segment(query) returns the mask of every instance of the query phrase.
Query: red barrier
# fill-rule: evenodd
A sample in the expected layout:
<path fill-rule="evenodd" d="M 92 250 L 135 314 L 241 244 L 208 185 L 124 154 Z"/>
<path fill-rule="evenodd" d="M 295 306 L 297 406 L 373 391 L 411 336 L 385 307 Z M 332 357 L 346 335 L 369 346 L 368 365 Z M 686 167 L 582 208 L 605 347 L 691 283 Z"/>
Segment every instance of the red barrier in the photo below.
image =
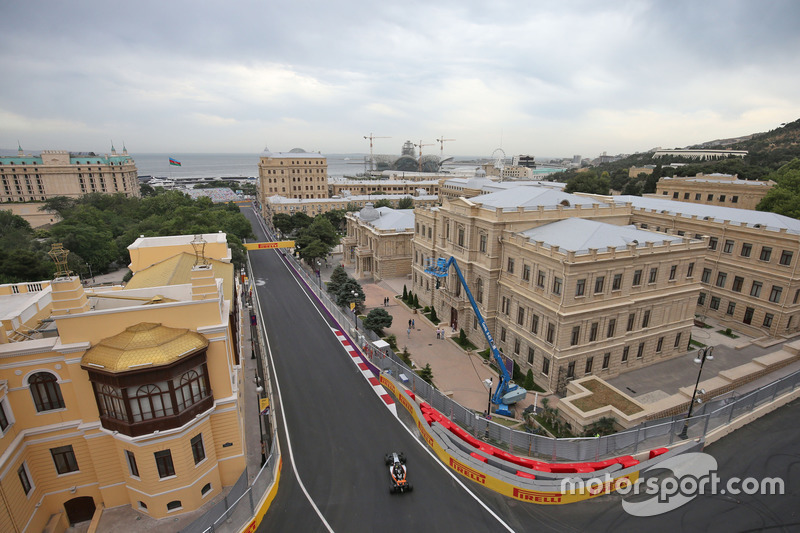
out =
<path fill-rule="evenodd" d="M 666 448 L 661 447 L 663 448 L 660 448 L 654 449 L 649 452 L 649 459 L 652 459 L 667 452 L 669 450 Z"/>
<path fill-rule="evenodd" d="M 517 476 L 529 479 L 536 479 L 535 475 L 526 472 L 520 471 L 516 471 Z"/>
<path fill-rule="evenodd" d="M 488 459 L 485 457 L 481 456 L 481 455 L 474 452 L 473 451 L 470 455 L 481 462 L 488 463 Z"/>

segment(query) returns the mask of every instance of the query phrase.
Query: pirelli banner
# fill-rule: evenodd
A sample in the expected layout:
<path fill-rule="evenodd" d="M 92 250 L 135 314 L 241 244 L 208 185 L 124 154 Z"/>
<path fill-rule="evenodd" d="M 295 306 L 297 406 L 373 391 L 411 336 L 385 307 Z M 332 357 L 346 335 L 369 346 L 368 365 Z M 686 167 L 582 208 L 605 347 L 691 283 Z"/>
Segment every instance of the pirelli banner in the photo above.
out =
<path fill-rule="evenodd" d="M 295 248 L 295 241 L 277 241 L 271 242 L 249 243 L 245 243 L 244 245 L 247 250 L 276 249 L 279 248 Z"/>
<path fill-rule="evenodd" d="M 607 494 L 623 486 L 631 487 L 638 479 L 641 468 L 649 466 L 648 462 L 624 469 L 619 469 L 610 473 L 598 472 L 574 474 L 574 482 L 568 485 L 572 490 L 563 490 L 563 479 L 569 476 L 530 470 L 522 473 L 531 477 L 520 477 L 517 473 L 526 469 L 506 462 L 507 469 L 500 468 L 471 456 L 469 450 L 480 457 L 479 449 L 455 442 L 459 438 L 437 423 L 428 425 L 419 406 L 408 394 L 405 389 L 384 373 L 380 375 L 380 382 L 412 416 L 423 439 L 444 464 L 460 475 L 499 493 L 520 501 L 548 505 L 568 504 Z M 574 490 L 582 479 L 587 480 L 586 484 Z M 502 459 L 493 457 L 491 462 L 499 463 Z"/>

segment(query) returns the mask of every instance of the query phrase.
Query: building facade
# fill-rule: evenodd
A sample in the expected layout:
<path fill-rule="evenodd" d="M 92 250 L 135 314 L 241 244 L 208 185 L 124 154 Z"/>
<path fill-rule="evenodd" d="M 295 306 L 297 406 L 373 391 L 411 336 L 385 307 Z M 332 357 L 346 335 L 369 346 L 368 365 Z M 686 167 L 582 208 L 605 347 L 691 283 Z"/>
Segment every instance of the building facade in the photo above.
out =
<path fill-rule="evenodd" d="M 668 177 L 660 178 L 657 184 L 655 196 L 667 198 L 684 202 L 723 206 L 753 210 L 775 184 L 772 180 L 765 181 L 753 180 L 740 180 L 736 175 L 722 174 L 701 174 L 689 177 Z"/>
<path fill-rule="evenodd" d="M 261 155 L 259 162 L 259 181 L 260 201 L 263 206 L 268 197 L 279 195 L 287 198 L 302 199 L 320 199 L 328 197 L 327 174 L 327 158 L 321 154 L 301 152 L 278 153 L 266 152 Z"/>
<path fill-rule="evenodd" d="M 430 259 L 455 257 L 498 347 L 525 372 L 531 368 L 536 383 L 549 390 L 563 390 L 568 380 L 592 374 L 607 377 L 686 353 L 700 284 L 705 244 L 702 239 L 667 235 L 628 226 L 631 217 L 629 207 L 589 202 L 584 198 L 552 190 L 523 187 L 466 199 L 445 200 L 441 208 L 416 209 L 412 284 L 421 301 L 436 308 L 437 315 L 457 331 L 462 328 L 475 345 L 486 346 L 478 321 L 454 273 L 438 286 L 424 270 Z"/>
<path fill-rule="evenodd" d="M 347 233 L 342 241 L 344 266 L 355 267 L 355 277 L 358 279 L 371 276 L 375 281 L 388 278 L 405 277 L 411 273 L 411 256 L 412 248 L 411 239 L 414 233 L 414 213 L 412 209 L 399 210 L 386 207 L 375 208 L 369 202 L 360 212 L 351 212 L 346 215 Z"/>
<path fill-rule="evenodd" d="M 329 178 L 328 183 L 328 192 L 330 197 L 335 197 L 373 195 L 439 195 L 440 180 L 425 180 L 421 181 L 397 179 L 385 180 L 364 180 L 340 178 Z"/>
<path fill-rule="evenodd" d="M 411 199 L 415 207 L 420 206 L 432 206 L 438 204 L 439 199 L 438 195 L 421 195 L 415 196 L 391 194 L 373 194 L 369 195 L 344 196 L 336 198 L 312 199 L 295 199 L 278 196 L 268 197 L 262 207 L 262 212 L 265 219 L 270 220 L 274 214 L 281 213 L 292 214 L 296 212 L 303 212 L 312 217 L 333 210 L 353 210 L 365 208 L 368 204 L 383 200 L 389 201 L 393 207 L 397 207 L 400 201 L 407 198 Z"/>
<path fill-rule="evenodd" d="M 0 346 L 0 527 L 4 531 L 41 531 L 49 523 L 61 531 L 70 524 L 90 519 L 97 509 L 129 505 L 139 512 L 158 519 L 196 510 L 238 480 L 246 466 L 241 401 L 240 335 L 231 318 L 238 315 L 239 304 L 233 282 L 232 265 L 223 260 L 229 253 L 212 256 L 214 246 L 208 247 L 206 259 L 189 265 L 183 282 L 127 288 L 120 287 L 85 289 L 77 277 L 62 272 L 53 282 L 0 286 L 0 299 L 17 315 L 3 325 Z M 142 273 L 161 264 L 156 257 L 154 265 L 138 264 Z M 162 278 L 174 279 L 174 273 L 162 272 Z M 217 278 L 216 267 L 228 273 Z M 208 260 L 218 263 L 213 269 Z"/>
<path fill-rule="evenodd" d="M 119 193 L 128 196 L 140 196 L 136 165 L 125 149 L 119 155 L 112 146 L 111 154 L 98 155 L 93 152 L 79 153 L 57 150 L 43 150 L 40 155 L 25 155 L 21 149 L 16 156 L 0 156 L 0 204 L 12 202 L 41 202 L 57 196 L 77 198 L 90 193 L 115 194 Z"/>

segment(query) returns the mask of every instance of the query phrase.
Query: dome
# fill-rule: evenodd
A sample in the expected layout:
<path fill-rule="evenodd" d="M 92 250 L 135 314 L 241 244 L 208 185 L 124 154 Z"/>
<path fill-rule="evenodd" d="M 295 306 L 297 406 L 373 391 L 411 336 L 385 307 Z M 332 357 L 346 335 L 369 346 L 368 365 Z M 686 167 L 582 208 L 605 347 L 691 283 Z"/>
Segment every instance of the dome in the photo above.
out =
<path fill-rule="evenodd" d="M 484 169 L 480 167 L 476 169 L 475 173 L 475 177 L 481 177 L 485 178 L 486 177 L 486 173 Z"/>
<path fill-rule="evenodd" d="M 359 216 L 363 221 L 368 222 L 374 221 L 380 217 L 380 213 L 373 207 L 373 204 L 368 202 L 363 209 L 359 212 Z"/>
<path fill-rule="evenodd" d="M 171 328 L 155 323 L 145 322 L 129 327 L 124 331 L 114 336 L 103 339 L 85 353 L 81 360 L 81 365 L 114 373 L 123 372 L 144 367 L 154 367 L 168 365 L 186 356 L 208 347 L 208 340 L 200 334 L 186 329 Z"/>
<path fill-rule="evenodd" d="M 305 150 L 301 148 L 294 148 L 290 150 L 289 153 L 307 153 L 306 150 Z"/>

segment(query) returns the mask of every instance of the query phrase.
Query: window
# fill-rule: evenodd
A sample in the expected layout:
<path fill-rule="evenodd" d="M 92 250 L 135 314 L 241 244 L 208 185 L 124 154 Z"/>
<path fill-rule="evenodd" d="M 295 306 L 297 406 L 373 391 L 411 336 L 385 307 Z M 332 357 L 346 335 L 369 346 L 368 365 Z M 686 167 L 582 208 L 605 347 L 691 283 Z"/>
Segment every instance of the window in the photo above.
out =
<path fill-rule="evenodd" d="M 685 200 L 688 200 L 690 196 L 690 194 L 689 192 L 685 192 L 683 196 L 684 201 Z"/>
<path fill-rule="evenodd" d="M 720 202 L 724 202 L 726 198 L 726 195 L 720 195 L 719 200 Z"/>
<path fill-rule="evenodd" d="M 578 344 L 579 343 L 580 331 L 580 326 L 574 326 L 572 330 L 570 344 L 574 346 Z"/>
<path fill-rule="evenodd" d="M 561 295 L 562 283 L 562 278 L 558 277 L 554 277 L 553 288 L 553 293 L 557 295 Z"/>
<path fill-rule="evenodd" d="M 641 358 L 643 357 L 644 343 L 642 342 L 643 343 L 639 343 L 636 356 L 637 358 Z"/>
<path fill-rule="evenodd" d="M 26 462 L 23 462 L 17 471 L 18 477 L 22 486 L 25 495 L 28 495 L 32 491 L 33 487 L 30 474 L 27 468 Z"/>
<path fill-rule="evenodd" d="M 507 269 L 508 273 L 513 274 L 514 272 L 514 259 L 512 258 L 508 258 Z"/>
<path fill-rule="evenodd" d="M 537 273 L 537 286 L 541 288 L 544 288 L 545 284 L 545 274 L 543 271 L 539 270 Z"/>
<path fill-rule="evenodd" d="M 630 348 L 629 346 L 625 346 L 623 350 L 622 355 L 621 361 L 623 362 L 627 362 L 629 354 L 629 350 Z"/>
<path fill-rule="evenodd" d="M 79 470 L 77 462 L 71 445 L 68 445 L 50 449 L 53 460 L 57 471 L 59 475 L 77 471 Z"/>
<path fill-rule="evenodd" d="M 662 350 L 663 345 L 664 337 L 659 337 L 657 342 L 656 353 L 660 353 Z"/>
<path fill-rule="evenodd" d="M 707 197 L 707 201 L 713 201 L 713 194 L 708 194 Z"/>
<path fill-rule="evenodd" d="M 642 328 L 646 328 L 649 326 L 650 314 L 650 310 L 645 310 L 643 315 L 642 324 Z"/>
<path fill-rule="evenodd" d="M 771 256 L 772 248 L 768 247 L 762 247 L 760 255 L 759 260 L 764 261 L 766 262 L 770 260 Z"/>
<path fill-rule="evenodd" d="M 635 320 L 635 313 L 630 313 L 628 317 L 626 331 L 632 331 L 634 326 Z"/>
<path fill-rule="evenodd" d="M 637 286 L 641 285 L 641 282 L 642 270 L 636 270 L 634 273 L 633 279 L 632 286 Z"/>
<path fill-rule="evenodd" d="M 775 303 L 779 303 L 781 299 L 782 291 L 782 287 L 774 286 L 773 284 L 769 298 L 769 301 Z"/>
<path fill-rule="evenodd" d="M 545 357 L 544 356 L 542 363 L 542 374 L 547 375 L 549 375 L 550 363 L 550 362 L 549 358 Z"/>
<path fill-rule="evenodd" d="M 523 281 L 529 282 L 530 280 L 531 270 L 529 265 L 525 264 L 524 263 L 523 268 L 522 277 Z"/>
<path fill-rule="evenodd" d="M 730 254 L 732 253 L 734 246 L 734 241 L 732 240 L 726 240 L 723 247 L 723 253 Z"/>
<path fill-rule="evenodd" d="M 746 308 L 743 319 L 743 323 L 747 324 L 751 324 L 755 309 L 751 307 L 746 307 Z"/>
<path fill-rule="evenodd" d="M 714 310 L 718 310 L 720 305 L 720 298 L 718 297 L 712 297 L 711 300 L 709 307 Z"/>
<path fill-rule="evenodd" d="M 180 509 L 182 508 L 182 504 L 180 500 L 173 500 L 175 501 L 170 501 L 167 505 L 167 510 L 170 511 Z"/>
<path fill-rule="evenodd" d="M 780 265 L 789 266 L 791 263 L 793 255 L 793 251 L 783 250 L 780 258 L 779 263 Z"/>
<path fill-rule="evenodd" d="M 172 405 L 172 400 L 168 390 L 163 390 L 157 385 L 153 384 L 149 384 L 138 387 L 134 396 L 131 400 L 131 406 L 133 413 L 133 418 L 135 422 L 174 415 L 174 411 Z M 181 398 L 181 394 L 177 394 L 177 398 Z M 167 389 L 166 383 L 162 383 L 165 387 Z"/>
<path fill-rule="evenodd" d="M 595 288 L 594 292 L 595 294 L 602 293 L 604 288 L 604 276 L 598 276 L 595 281 Z"/>
<path fill-rule="evenodd" d="M 679 194 L 679 193 L 680 192 L 677 191 L 673 192 L 673 198 L 676 199 L 678 198 Z"/>
<path fill-rule="evenodd" d="M 477 302 L 482 303 L 483 301 L 483 282 L 482 278 L 478 278 L 476 284 L 476 298 Z"/>
<path fill-rule="evenodd" d="M 464 239 L 465 235 L 463 226 L 458 228 L 457 237 L 457 245 L 463 247 L 464 245 Z"/>
<path fill-rule="evenodd" d="M 554 340 L 554 324 L 550 323 L 548 323 L 547 327 L 546 340 L 549 344 L 553 344 Z"/>
<path fill-rule="evenodd" d="M 610 364 L 610 356 L 611 356 L 610 352 L 608 352 L 603 355 L 602 369 L 608 369 Z"/>
<path fill-rule="evenodd" d="M 13 421 L 8 415 L 7 412 L 9 410 L 7 397 L 4 397 L 0 402 L 0 436 L 4 433 L 7 428 Z"/>
<path fill-rule="evenodd" d="M 525 311 L 524 307 L 520 306 L 519 305 L 518 310 L 517 323 L 520 325 L 524 324 L 524 317 Z"/>
<path fill-rule="evenodd" d="M 505 342 L 506 340 L 506 329 L 505 327 L 501 327 L 501 331 L 500 338 L 501 342 Z"/>
<path fill-rule="evenodd" d="M 716 250 L 717 248 L 718 242 L 718 238 L 716 237 L 711 237 L 709 240 L 708 248 L 711 250 Z"/>
<path fill-rule="evenodd" d="M 622 278 L 622 274 L 615 274 L 613 278 L 612 285 L 612 291 L 617 291 L 621 290 Z"/>
<path fill-rule="evenodd" d="M 585 286 L 586 280 L 584 279 L 578 279 L 577 282 L 576 287 L 575 296 L 583 296 L 585 292 Z"/>
<path fill-rule="evenodd" d="M 596 340 L 598 331 L 599 323 L 595 322 L 591 324 L 590 330 L 589 341 L 592 342 Z"/>
<path fill-rule="evenodd" d="M 726 314 L 731 316 L 734 315 L 735 309 L 735 302 L 730 301 L 727 307 Z"/>
<path fill-rule="evenodd" d="M 691 278 L 693 274 L 693 271 L 695 263 L 693 262 L 691 263 L 689 263 L 687 270 L 687 278 Z"/>
<path fill-rule="evenodd" d="M 726 284 L 727 274 L 722 272 L 720 272 L 717 277 L 716 286 L 719 287 L 724 288 L 725 284 Z"/>
<path fill-rule="evenodd" d="M 742 291 L 743 283 L 743 278 L 735 275 L 732 286 L 732 291 L 736 292 L 740 292 Z"/>
<path fill-rule="evenodd" d="M 699 293 L 697 305 L 699 305 L 701 306 L 705 304 L 706 294 L 707 293 L 701 292 Z"/>
<path fill-rule="evenodd" d="M 192 438 L 190 442 L 194 463 L 197 464 L 204 460 L 206 456 L 205 454 L 203 441 L 201 433 Z"/>
<path fill-rule="evenodd" d="M 737 195 L 733 195 L 731 198 L 731 202 L 734 203 L 738 203 L 738 197 Z"/>
<path fill-rule="evenodd" d="M 649 278 L 649 283 L 656 283 L 657 278 L 658 268 L 652 268 L 650 269 Z"/>
<path fill-rule="evenodd" d="M 612 318 L 613 319 L 610 319 L 608 323 L 607 334 L 607 338 L 609 338 L 613 337 L 615 333 L 616 319 Z"/>
<path fill-rule="evenodd" d="M 682 334 L 683 333 L 677 333 L 674 344 L 674 347 L 677 348 L 680 346 L 680 342 Z"/>
<path fill-rule="evenodd" d="M 28 382 L 33 399 L 37 412 L 41 412 L 50 410 L 66 408 L 56 376 L 48 372 L 37 372 L 29 377 Z"/>
<path fill-rule="evenodd" d="M 175 475 L 174 467 L 170 450 L 162 450 L 154 453 L 154 456 L 158 472 L 160 478 L 170 477 Z"/>
<path fill-rule="evenodd" d="M 528 347 L 528 353 L 527 362 L 529 365 L 533 365 L 534 359 L 534 348 L 530 347 Z"/>
<path fill-rule="evenodd" d="M 672 265 L 670 269 L 669 278 L 670 281 L 675 280 L 676 276 L 677 269 L 677 265 Z"/>
<path fill-rule="evenodd" d="M 767 313 L 766 313 L 764 318 L 763 325 L 765 327 L 771 327 L 774 318 L 773 314 Z"/>
<path fill-rule="evenodd" d="M 585 370 L 585 374 L 590 374 L 592 371 L 593 361 L 593 357 L 588 357 L 586 361 Z"/>
<path fill-rule="evenodd" d="M 752 248 L 752 244 L 748 243 L 744 243 L 742 244 L 741 255 L 743 257 L 749 257 L 751 256 Z"/>
<path fill-rule="evenodd" d="M 482 253 L 486 253 L 487 247 L 487 235 L 485 234 L 480 234 L 479 239 L 479 251 Z"/>
<path fill-rule="evenodd" d="M 538 335 L 539 323 L 539 316 L 535 314 L 533 315 L 532 316 L 532 321 L 531 330 L 533 333 Z"/>
<path fill-rule="evenodd" d="M 204 485 L 201 490 L 201 496 L 205 496 L 207 494 L 212 490 L 212 486 L 211 483 L 208 483 Z"/>
<path fill-rule="evenodd" d="M 125 450 L 126 461 L 128 466 L 130 475 L 134 477 L 139 477 L 138 465 L 137 465 L 134 453 L 128 450 Z"/>
<path fill-rule="evenodd" d="M 800 300 L 800 289 L 797 289 L 794 296 L 793 300 L 793 304 L 797 304 L 798 300 L 799 298 Z"/>
<path fill-rule="evenodd" d="M 760 297 L 761 287 L 762 289 L 762 284 L 763 283 L 754 281 L 751 287 L 750 296 L 756 297 Z"/>
<path fill-rule="evenodd" d="M 711 269 L 705 268 L 704 267 L 703 272 L 701 278 L 701 282 L 704 283 L 709 283 L 710 281 Z"/>
<path fill-rule="evenodd" d="M 575 376 L 575 361 L 572 361 L 568 363 L 567 374 L 566 378 L 574 378 Z"/>

